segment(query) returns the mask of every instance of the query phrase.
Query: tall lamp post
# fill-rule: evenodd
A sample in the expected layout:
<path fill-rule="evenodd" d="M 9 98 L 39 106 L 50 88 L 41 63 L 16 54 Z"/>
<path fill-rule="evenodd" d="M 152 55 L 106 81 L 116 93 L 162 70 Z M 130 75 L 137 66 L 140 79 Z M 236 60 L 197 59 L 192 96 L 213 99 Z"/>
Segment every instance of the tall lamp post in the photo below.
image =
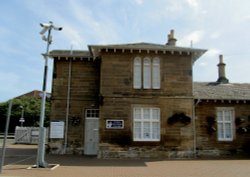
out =
<path fill-rule="evenodd" d="M 21 112 L 21 118 L 19 120 L 20 124 L 21 122 L 21 127 L 23 127 L 23 123 L 25 122 L 24 115 L 24 107 L 22 106 L 20 106 Z"/>
<path fill-rule="evenodd" d="M 43 83 L 42 92 L 43 92 L 42 96 L 41 105 L 40 119 L 39 124 L 39 140 L 37 156 L 37 162 L 36 167 L 39 168 L 45 168 L 49 165 L 45 162 L 44 158 L 45 154 L 45 146 L 46 130 L 44 127 L 45 108 L 46 98 L 46 89 L 47 81 L 48 63 L 49 51 L 49 47 L 52 42 L 52 38 L 51 33 L 52 29 L 59 31 L 62 30 L 62 27 L 57 27 L 52 24 L 54 23 L 50 21 L 49 23 L 42 23 L 39 25 L 43 28 L 41 32 L 39 33 L 42 35 L 42 39 L 47 42 L 46 53 L 44 54 L 42 54 L 45 60 L 44 70 Z M 48 32 L 47 34 L 47 38 L 45 35 L 46 32 Z"/>

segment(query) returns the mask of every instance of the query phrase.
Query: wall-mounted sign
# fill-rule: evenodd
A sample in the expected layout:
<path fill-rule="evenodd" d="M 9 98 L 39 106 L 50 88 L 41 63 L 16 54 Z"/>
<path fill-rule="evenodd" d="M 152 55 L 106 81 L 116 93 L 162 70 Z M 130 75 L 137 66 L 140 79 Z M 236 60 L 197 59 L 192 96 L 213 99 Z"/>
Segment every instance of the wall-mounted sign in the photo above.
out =
<path fill-rule="evenodd" d="M 63 139 L 64 137 L 64 122 L 62 121 L 53 121 L 55 122 L 50 122 L 50 138 L 54 138 L 57 139 L 55 138 L 59 139 Z"/>
<path fill-rule="evenodd" d="M 124 120 L 106 120 L 106 128 L 109 129 L 123 129 L 124 127 Z"/>

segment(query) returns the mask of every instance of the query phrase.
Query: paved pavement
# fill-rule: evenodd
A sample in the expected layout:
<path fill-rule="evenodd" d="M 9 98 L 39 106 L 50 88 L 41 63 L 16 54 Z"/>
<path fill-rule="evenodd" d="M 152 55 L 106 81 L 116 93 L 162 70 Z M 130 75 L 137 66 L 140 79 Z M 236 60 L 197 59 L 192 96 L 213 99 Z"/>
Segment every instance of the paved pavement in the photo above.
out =
<path fill-rule="evenodd" d="M 69 155 L 47 155 L 45 158 L 49 164 L 59 164 L 61 165 L 53 169 L 49 168 L 44 169 L 38 168 L 26 169 L 35 164 L 37 147 L 33 145 L 8 145 L 6 152 L 6 158 L 1 177 L 250 177 L 250 160 L 109 160 L 97 159 L 94 157 L 89 157 Z"/>

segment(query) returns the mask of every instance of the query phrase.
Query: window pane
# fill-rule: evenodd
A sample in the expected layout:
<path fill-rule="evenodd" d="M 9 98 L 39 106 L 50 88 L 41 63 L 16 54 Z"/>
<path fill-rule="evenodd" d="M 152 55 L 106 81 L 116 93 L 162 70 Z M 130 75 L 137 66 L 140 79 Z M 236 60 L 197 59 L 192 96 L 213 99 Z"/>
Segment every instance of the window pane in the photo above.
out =
<path fill-rule="evenodd" d="M 143 118 L 147 120 L 151 119 L 150 118 L 150 109 L 148 108 L 144 108 L 143 111 Z"/>
<path fill-rule="evenodd" d="M 89 109 L 87 110 L 86 111 L 86 117 L 89 118 L 99 118 L 99 110 L 97 109 Z"/>
<path fill-rule="evenodd" d="M 143 138 L 146 139 L 150 139 L 150 123 L 148 122 L 144 122 L 143 125 Z"/>
<path fill-rule="evenodd" d="M 232 134 L 231 123 L 225 123 L 225 138 L 227 139 L 231 139 L 232 138 Z"/>
<path fill-rule="evenodd" d="M 159 58 L 154 58 L 153 60 L 153 64 L 152 71 L 153 69 L 152 73 L 153 77 L 152 76 L 153 80 L 153 88 L 155 89 L 159 89 L 160 87 L 160 62 Z"/>
<path fill-rule="evenodd" d="M 135 108 L 134 111 L 134 119 L 141 119 L 141 109 L 139 108 Z"/>
<path fill-rule="evenodd" d="M 152 109 L 152 119 L 159 120 L 160 120 L 160 114 L 159 109 Z"/>
<path fill-rule="evenodd" d="M 143 88 L 144 88 L 148 89 L 151 88 L 151 62 L 149 58 L 145 58 L 143 64 Z"/>
<path fill-rule="evenodd" d="M 231 115 L 232 117 L 231 111 L 225 111 L 224 114 L 225 118 L 224 116 L 225 119 L 223 120 L 227 121 L 231 121 Z"/>
<path fill-rule="evenodd" d="M 135 122 L 134 125 L 134 138 L 137 139 L 141 139 L 142 138 L 141 135 L 141 123 L 139 122 Z"/>
<path fill-rule="evenodd" d="M 142 73 L 141 68 L 141 59 L 138 57 L 134 59 L 134 76 L 133 80 L 134 88 L 141 88 L 141 71 Z"/>
<path fill-rule="evenodd" d="M 159 124 L 160 126 L 159 122 L 153 122 L 152 127 L 152 139 L 160 139 L 160 133 L 159 135 L 160 131 L 160 127 Z"/>
<path fill-rule="evenodd" d="M 218 129 L 218 139 L 224 139 L 224 135 L 223 124 L 222 123 L 218 123 L 217 127 Z"/>
<path fill-rule="evenodd" d="M 218 111 L 217 114 L 217 120 L 219 121 L 223 121 L 223 112 L 222 111 Z"/>

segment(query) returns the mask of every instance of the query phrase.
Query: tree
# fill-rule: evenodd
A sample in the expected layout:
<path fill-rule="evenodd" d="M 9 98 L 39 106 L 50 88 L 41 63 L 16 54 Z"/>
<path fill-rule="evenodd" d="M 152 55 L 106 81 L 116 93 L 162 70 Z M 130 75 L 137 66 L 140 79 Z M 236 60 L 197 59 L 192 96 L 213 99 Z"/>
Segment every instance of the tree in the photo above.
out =
<path fill-rule="evenodd" d="M 10 122 L 9 131 L 13 133 L 15 131 L 15 127 L 21 125 L 19 121 L 19 120 L 22 116 L 22 107 L 24 111 L 23 114 L 24 112 L 23 118 L 24 116 L 25 121 L 22 126 L 30 126 L 34 127 L 35 126 L 39 126 L 40 113 L 41 105 L 41 99 L 39 98 L 32 97 L 26 96 L 22 96 L 24 97 L 17 98 L 13 100 L 12 107 Z M 2 103 L 0 103 L 0 132 L 4 132 L 8 108 L 9 101 Z M 46 128 L 49 124 L 50 104 L 50 100 L 46 101 L 45 118 L 44 125 Z"/>

